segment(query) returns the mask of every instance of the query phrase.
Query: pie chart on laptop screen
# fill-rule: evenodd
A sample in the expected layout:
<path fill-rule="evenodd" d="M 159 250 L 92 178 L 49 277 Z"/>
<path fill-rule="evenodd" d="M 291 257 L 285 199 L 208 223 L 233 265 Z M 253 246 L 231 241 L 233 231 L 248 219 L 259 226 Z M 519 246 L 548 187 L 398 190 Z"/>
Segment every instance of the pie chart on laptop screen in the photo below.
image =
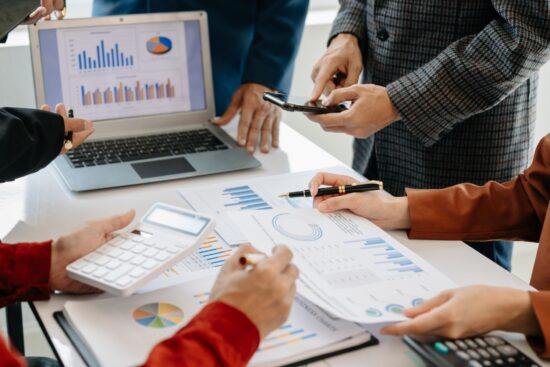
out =
<path fill-rule="evenodd" d="M 172 48 L 172 43 L 171 39 L 163 36 L 158 36 L 151 38 L 147 41 L 146 46 L 149 53 L 156 55 L 162 55 L 168 53 Z"/>
<path fill-rule="evenodd" d="M 140 325 L 151 328 L 165 328 L 178 325 L 183 319 L 184 315 L 182 310 L 177 306 L 167 303 L 150 303 L 134 309 L 133 315 L 133 319 Z"/>

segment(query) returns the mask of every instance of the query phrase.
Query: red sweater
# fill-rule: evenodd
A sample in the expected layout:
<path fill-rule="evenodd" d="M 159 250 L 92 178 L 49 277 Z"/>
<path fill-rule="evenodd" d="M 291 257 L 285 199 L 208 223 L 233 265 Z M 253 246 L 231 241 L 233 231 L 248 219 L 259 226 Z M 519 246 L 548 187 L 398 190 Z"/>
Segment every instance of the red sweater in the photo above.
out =
<path fill-rule="evenodd" d="M 144 366 L 245 366 L 259 346 L 259 334 L 257 328 L 242 312 L 221 302 L 215 302 L 208 305 L 184 327 L 173 336 L 155 346 L 151 352 Z M 17 301 L 47 300 L 50 293 L 49 280 L 51 253 L 51 241 L 45 243 L 8 245 L 0 243 L 0 308 Z M 9 349 L 6 343 L 0 338 L 0 365 L 8 367 L 25 367 L 25 361 L 18 355 Z"/>

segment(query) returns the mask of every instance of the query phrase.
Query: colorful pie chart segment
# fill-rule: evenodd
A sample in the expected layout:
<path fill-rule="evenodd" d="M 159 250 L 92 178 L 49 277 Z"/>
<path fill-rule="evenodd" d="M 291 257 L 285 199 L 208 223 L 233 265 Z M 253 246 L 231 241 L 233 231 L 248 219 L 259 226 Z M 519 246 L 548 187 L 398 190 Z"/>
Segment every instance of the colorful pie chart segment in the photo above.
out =
<path fill-rule="evenodd" d="M 162 55 L 168 53 L 172 48 L 172 42 L 169 38 L 162 36 L 157 36 L 148 40 L 146 46 L 149 53 L 156 55 Z"/>
<path fill-rule="evenodd" d="M 151 303 L 142 306 L 133 311 L 133 319 L 139 324 L 146 327 L 155 328 L 163 328 L 175 326 L 182 322 L 184 315 L 182 310 L 178 307 L 174 305 L 166 303 Z"/>

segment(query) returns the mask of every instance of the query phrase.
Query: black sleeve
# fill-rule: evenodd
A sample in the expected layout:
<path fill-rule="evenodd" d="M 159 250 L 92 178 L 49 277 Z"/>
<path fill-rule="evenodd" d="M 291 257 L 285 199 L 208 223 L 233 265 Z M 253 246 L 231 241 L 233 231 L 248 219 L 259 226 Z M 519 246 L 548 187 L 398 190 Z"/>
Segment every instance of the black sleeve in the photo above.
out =
<path fill-rule="evenodd" d="M 0 182 L 12 180 L 37 171 L 46 166 L 60 154 L 64 137 L 64 120 L 60 115 L 39 110 L 15 108 L 0 108 Z"/>

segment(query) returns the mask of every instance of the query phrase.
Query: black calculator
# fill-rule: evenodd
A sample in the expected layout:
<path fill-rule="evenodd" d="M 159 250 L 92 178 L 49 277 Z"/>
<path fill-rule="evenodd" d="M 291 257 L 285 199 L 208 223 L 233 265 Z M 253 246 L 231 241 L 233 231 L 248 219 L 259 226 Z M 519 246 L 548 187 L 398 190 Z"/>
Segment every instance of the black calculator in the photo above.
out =
<path fill-rule="evenodd" d="M 501 337 L 488 335 L 478 337 L 452 340 L 446 340 L 431 338 L 404 336 L 403 340 L 412 349 L 426 362 L 428 366 L 443 367 L 498 367 L 503 366 L 526 367 L 539 367 L 540 365 L 528 357 Z"/>

